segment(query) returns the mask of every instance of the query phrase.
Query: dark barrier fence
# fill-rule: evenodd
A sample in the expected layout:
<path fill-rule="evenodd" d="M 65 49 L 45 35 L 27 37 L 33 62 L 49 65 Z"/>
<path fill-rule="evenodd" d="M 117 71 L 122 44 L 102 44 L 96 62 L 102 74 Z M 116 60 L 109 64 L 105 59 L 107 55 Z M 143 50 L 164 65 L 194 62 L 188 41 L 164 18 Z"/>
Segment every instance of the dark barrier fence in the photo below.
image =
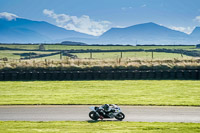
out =
<path fill-rule="evenodd" d="M 165 71 L 145 70 L 141 71 L 133 70 L 118 70 L 114 71 L 1 71 L 0 74 L 0 81 L 14 81 L 27 80 L 25 81 L 34 80 L 141 80 L 162 80 L 168 79 L 171 80 L 199 80 L 200 78 L 200 70 L 175 70 Z"/>

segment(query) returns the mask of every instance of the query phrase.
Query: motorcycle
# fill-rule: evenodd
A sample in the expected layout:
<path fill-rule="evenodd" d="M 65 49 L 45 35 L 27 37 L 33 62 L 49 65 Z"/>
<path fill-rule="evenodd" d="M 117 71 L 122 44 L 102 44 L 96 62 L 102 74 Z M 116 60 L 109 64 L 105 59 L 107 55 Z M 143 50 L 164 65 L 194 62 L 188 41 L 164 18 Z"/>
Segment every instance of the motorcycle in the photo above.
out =
<path fill-rule="evenodd" d="M 122 113 L 120 108 L 118 107 L 115 108 L 115 109 L 108 113 L 106 113 L 102 110 L 98 109 L 100 108 L 98 107 L 91 106 L 93 107 L 88 107 L 92 110 L 89 114 L 89 116 L 92 120 L 96 120 L 95 121 L 99 119 L 103 120 L 103 118 L 116 118 L 118 120 L 122 121 L 125 117 L 126 116 Z"/>

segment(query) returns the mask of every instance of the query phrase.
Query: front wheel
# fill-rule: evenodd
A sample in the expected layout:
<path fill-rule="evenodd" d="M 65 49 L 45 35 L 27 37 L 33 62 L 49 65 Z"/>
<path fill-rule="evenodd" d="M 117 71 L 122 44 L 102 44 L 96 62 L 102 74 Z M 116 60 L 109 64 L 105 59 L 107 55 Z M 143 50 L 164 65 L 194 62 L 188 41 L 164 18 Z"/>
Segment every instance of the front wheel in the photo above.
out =
<path fill-rule="evenodd" d="M 96 112 L 95 111 L 91 111 L 89 114 L 89 116 L 91 119 L 96 121 L 96 119 L 97 121 L 99 117 L 98 116 Z"/>
<path fill-rule="evenodd" d="M 116 119 L 122 121 L 125 117 L 125 115 L 121 112 L 115 116 Z"/>

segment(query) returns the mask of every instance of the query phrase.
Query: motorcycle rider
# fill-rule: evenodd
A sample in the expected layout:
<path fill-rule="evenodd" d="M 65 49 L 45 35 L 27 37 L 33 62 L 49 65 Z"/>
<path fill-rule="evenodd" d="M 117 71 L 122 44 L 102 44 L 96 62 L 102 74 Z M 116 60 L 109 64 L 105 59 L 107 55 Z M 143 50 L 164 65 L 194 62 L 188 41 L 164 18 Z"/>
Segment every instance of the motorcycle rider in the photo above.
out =
<path fill-rule="evenodd" d="M 90 107 L 89 108 L 93 111 L 90 111 L 89 116 L 92 120 L 96 120 L 95 121 L 99 119 L 103 120 L 105 118 L 116 118 L 118 120 L 122 121 L 125 117 L 125 116 L 121 111 L 120 107 L 116 106 L 118 105 L 112 104 L 105 104 L 99 107 L 94 106 Z"/>
<path fill-rule="evenodd" d="M 99 107 L 100 112 L 104 114 L 104 115 L 108 115 L 114 112 L 115 112 L 115 108 L 118 107 L 114 104 L 105 104 Z"/>

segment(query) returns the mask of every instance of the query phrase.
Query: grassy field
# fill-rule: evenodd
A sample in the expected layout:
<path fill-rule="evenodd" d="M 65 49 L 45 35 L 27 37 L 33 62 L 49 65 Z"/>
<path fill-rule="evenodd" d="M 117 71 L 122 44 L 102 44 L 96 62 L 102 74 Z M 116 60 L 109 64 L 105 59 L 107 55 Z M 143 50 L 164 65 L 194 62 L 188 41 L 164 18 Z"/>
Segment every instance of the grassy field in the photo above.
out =
<path fill-rule="evenodd" d="M 192 58 L 192 57 L 184 55 L 173 53 L 156 52 L 153 52 L 153 59 L 175 59 L 173 58 L 180 59 L 185 59 Z M 122 58 L 126 58 L 143 59 L 152 59 L 152 52 L 122 52 Z M 116 58 L 120 58 L 121 56 L 121 52 L 112 52 L 106 53 L 106 52 L 104 53 L 92 53 L 92 58 L 101 59 L 111 58 L 110 59 Z M 73 54 L 78 56 L 78 58 L 90 58 L 90 53 L 75 53 L 77 54 Z"/>
<path fill-rule="evenodd" d="M 17 121 L 0 121 L 0 132 L 5 133 L 11 133 L 15 132 L 22 133 L 27 133 L 48 132 L 54 132 L 65 133 L 63 132 L 72 133 L 92 133 L 90 132 L 99 133 L 114 133 L 112 132 L 119 133 L 149 133 L 195 133 L 200 132 L 200 124 L 198 123 L 165 123 L 154 122 L 150 123 L 146 122 L 119 122 L 115 121 L 91 122 L 73 122 L 67 121 L 37 122 Z"/>
<path fill-rule="evenodd" d="M 153 49 L 164 49 L 162 48 L 169 49 L 177 49 L 190 50 L 194 50 L 195 46 L 87 46 L 59 45 L 45 45 L 45 49 L 48 50 L 98 50 L 121 50 L 138 49 L 142 49 L 146 50 Z M 9 59 L 20 59 L 20 55 L 15 55 L 15 53 L 28 53 L 32 52 L 40 54 L 48 53 L 52 53 L 50 52 L 25 51 L 5 50 L 0 50 L 0 59 L 6 57 Z M 123 58 L 127 58 L 146 59 L 152 59 L 151 52 L 123 52 Z M 166 53 L 160 53 L 154 52 L 154 59 L 161 59 L 164 57 L 165 59 L 169 59 L 180 58 L 180 59 L 184 58 L 188 58 L 188 56 L 183 55 L 183 57 L 182 58 L 181 54 Z M 114 58 L 119 58 L 121 57 L 121 53 L 119 52 L 110 52 L 108 53 L 93 53 L 93 58 L 101 59 Z M 1 44 L 0 47 L 14 48 L 23 49 L 34 50 L 39 49 L 39 45 L 5 45 Z M 77 53 L 79 54 L 74 54 L 76 55 L 80 58 L 90 58 L 90 53 Z M 52 56 L 41 58 L 38 59 L 60 59 L 60 56 L 58 55 L 54 55 L 56 56 Z"/>
<path fill-rule="evenodd" d="M 5 82 L 0 82 L 0 105 L 19 104 L 100 104 L 111 103 L 125 105 L 172 105 L 195 106 L 200 105 L 200 88 L 199 90 L 200 82 L 198 81 L 188 81 L 180 80 L 182 81 L 168 80 L 161 81 L 151 80 L 138 80 L 134 81 L 133 80 L 129 81 L 30 81 L 24 82 L 20 81 L 12 82 L 11 81 Z"/>
<path fill-rule="evenodd" d="M 68 50 L 72 49 L 77 50 L 83 49 L 84 50 L 91 49 L 95 50 L 93 49 L 108 50 L 121 50 L 136 49 L 146 49 L 144 50 L 153 49 L 160 49 L 164 48 L 169 49 L 191 49 L 196 47 L 194 46 L 75 46 L 59 45 L 45 45 L 45 48 L 51 50 L 49 49 L 53 50 L 58 49 L 64 50 Z"/>
<path fill-rule="evenodd" d="M 65 45 L 47 45 L 46 43 L 45 48 L 47 50 L 70 50 L 72 49 L 77 50 L 84 49 L 82 50 L 92 49 L 109 50 L 120 50 L 137 49 L 146 49 L 144 50 L 153 49 L 163 49 L 161 48 L 170 49 L 182 49 L 189 50 L 195 48 L 195 46 L 81 46 Z M 39 45 L 2 45 L 1 43 L 0 47 L 14 48 L 25 49 L 39 49 Z"/>
<path fill-rule="evenodd" d="M 21 51 L 5 50 L 1 50 L 0 53 L 0 59 L 6 57 L 9 59 L 20 59 L 21 56 L 15 54 L 29 53 L 46 54 L 55 53 L 53 52 L 49 52 L 31 51 Z M 153 54 L 153 59 L 175 59 L 173 58 L 180 59 L 186 59 L 195 58 L 193 57 L 184 55 L 173 53 L 155 52 Z M 122 54 L 122 58 L 143 59 L 152 59 L 152 53 L 150 52 L 123 52 Z M 116 59 L 121 57 L 121 52 L 105 52 L 103 53 L 92 53 L 92 58 L 97 59 Z M 86 58 L 90 58 L 90 53 L 75 53 L 77 54 L 73 54 L 79 56 L 77 57 L 83 59 Z M 40 59 L 55 59 L 59 60 L 60 59 L 60 55 L 59 54 L 57 55 L 44 57 L 42 58 L 37 58 Z M 67 57 L 65 56 L 63 56 L 63 59 Z"/>

